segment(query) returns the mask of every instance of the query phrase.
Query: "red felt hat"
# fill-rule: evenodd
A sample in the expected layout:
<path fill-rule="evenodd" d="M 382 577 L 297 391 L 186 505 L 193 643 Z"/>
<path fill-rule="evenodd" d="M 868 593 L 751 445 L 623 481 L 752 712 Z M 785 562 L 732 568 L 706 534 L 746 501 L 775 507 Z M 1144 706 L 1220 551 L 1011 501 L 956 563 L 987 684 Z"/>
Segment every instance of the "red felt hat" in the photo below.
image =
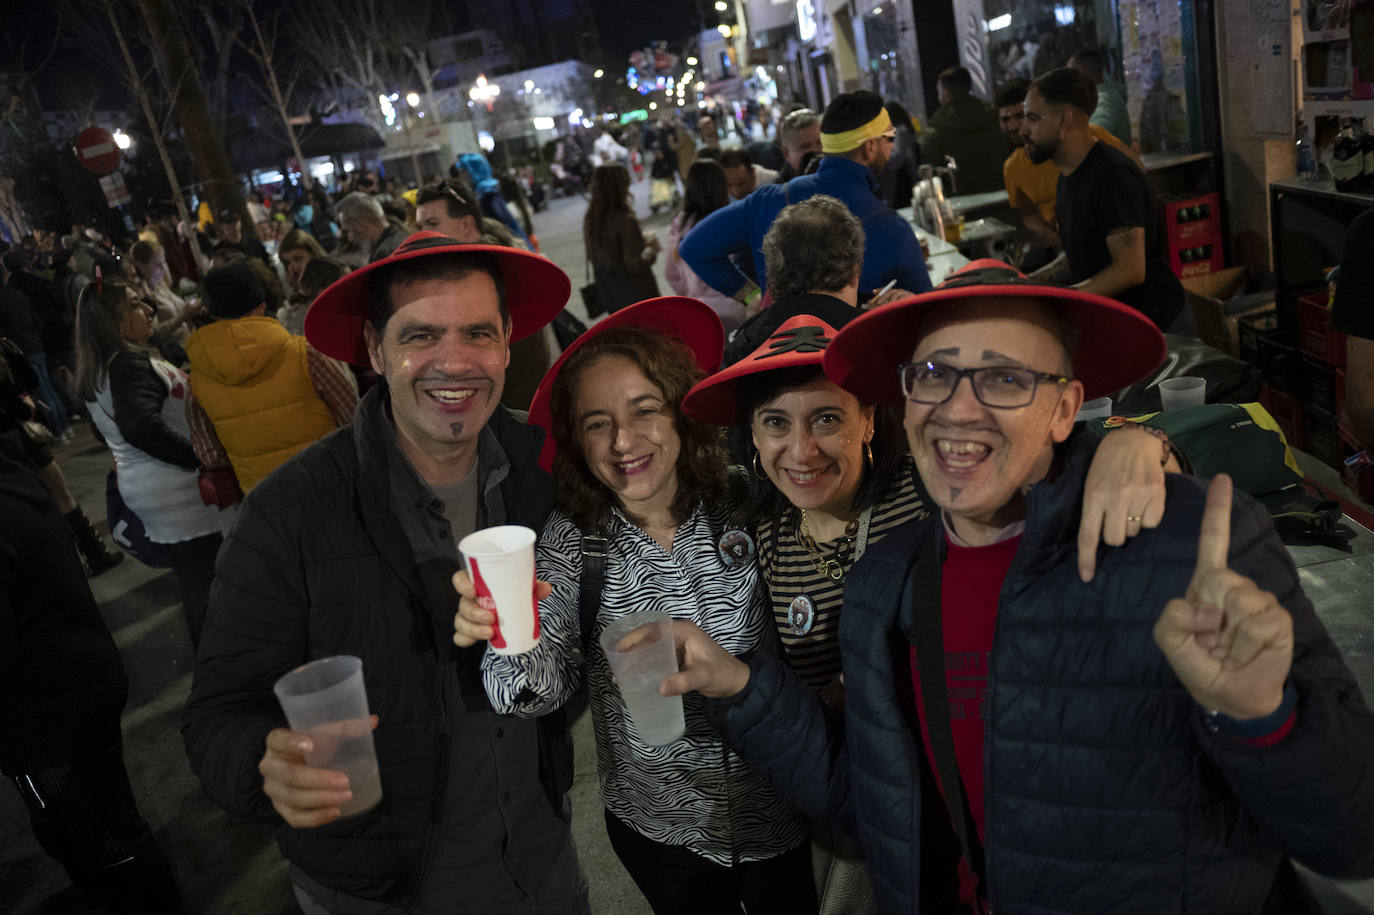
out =
<path fill-rule="evenodd" d="M 821 318 L 799 313 L 788 319 L 750 355 L 699 382 L 684 398 L 682 408 L 684 413 L 700 421 L 722 426 L 734 426 L 737 418 L 737 384 L 741 379 L 755 374 L 810 365 L 821 366 L 827 346 L 836 338 L 836 330 Z"/>
<path fill-rule="evenodd" d="M 932 291 L 881 306 L 858 317 L 839 331 L 823 357 L 824 372 L 837 384 L 868 402 L 898 406 L 903 404 L 898 368 L 911 360 L 924 317 L 936 306 L 976 299 L 1029 299 L 1057 311 L 1078 336 L 1073 357 L 1075 376 L 1085 387 L 1085 400 L 1101 397 L 1140 380 L 1157 368 L 1165 356 L 1165 340 L 1152 321 L 1141 312 L 1109 298 L 1070 288 L 1035 283 L 1001 261 L 985 259 L 969 263 Z"/>
<path fill-rule="evenodd" d="M 571 356 L 590 341 L 613 328 L 631 326 L 657 331 L 680 340 L 690 349 L 702 371 L 709 372 L 719 366 L 724 350 L 724 331 L 718 316 L 709 306 L 699 300 L 685 297 L 671 296 L 645 300 L 623 308 L 609 315 L 591 327 L 568 346 L 550 368 L 541 381 L 535 394 L 529 411 L 528 423 L 544 428 L 545 438 L 539 464 L 551 473 L 557 448 L 554 438 L 551 398 L 554 385 L 562 368 Z"/>
<path fill-rule="evenodd" d="M 485 254 L 494 258 L 501 272 L 511 324 L 511 343 L 530 336 L 552 321 L 567 303 L 572 285 L 565 272 L 545 257 L 513 247 L 460 243 L 448 236 L 432 231 L 420 231 L 412 234 L 389 256 L 349 273 L 319 294 L 307 312 L 304 324 L 305 336 L 315 348 L 326 355 L 362 366 L 370 364 L 362 330 L 372 303 L 371 278 L 379 269 L 411 259 L 442 254 Z"/>

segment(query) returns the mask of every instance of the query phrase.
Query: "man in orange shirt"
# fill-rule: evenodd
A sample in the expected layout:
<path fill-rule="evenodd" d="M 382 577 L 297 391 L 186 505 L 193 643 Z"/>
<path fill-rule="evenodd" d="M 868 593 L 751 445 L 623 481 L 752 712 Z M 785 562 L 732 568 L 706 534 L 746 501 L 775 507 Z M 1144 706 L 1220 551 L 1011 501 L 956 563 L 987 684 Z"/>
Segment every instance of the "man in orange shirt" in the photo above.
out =
<path fill-rule="evenodd" d="M 1055 209 L 1059 171 L 1050 160 L 1034 165 L 1027 152 L 1020 132 L 1024 118 L 1023 103 L 1030 84 L 1028 80 L 1016 79 L 1004 84 L 995 97 L 1000 126 L 1017 147 L 1004 162 L 1003 174 L 1010 205 L 1020 211 L 1025 226 L 1041 246 L 1052 249 L 1062 247 L 1055 220 Z M 1089 125 L 1094 137 L 1115 147 L 1131 158 L 1143 171 L 1144 167 L 1137 153 L 1099 125 Z"/>

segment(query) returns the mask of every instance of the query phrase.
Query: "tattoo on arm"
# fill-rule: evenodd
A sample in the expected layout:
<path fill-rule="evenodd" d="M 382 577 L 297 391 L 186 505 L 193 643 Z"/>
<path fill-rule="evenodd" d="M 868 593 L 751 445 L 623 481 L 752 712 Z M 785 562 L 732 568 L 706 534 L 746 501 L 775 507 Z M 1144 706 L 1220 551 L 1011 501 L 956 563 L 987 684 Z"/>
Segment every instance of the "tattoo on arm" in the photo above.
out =
<path fill-rule="evenodd" d="M 1114 247 L 1120 250 L 1127 250 L 1134 246 L 1141 230 L 1138 228 L 1133 227 L 1116 231 L 1108 234 L 1108 241 Z"/>

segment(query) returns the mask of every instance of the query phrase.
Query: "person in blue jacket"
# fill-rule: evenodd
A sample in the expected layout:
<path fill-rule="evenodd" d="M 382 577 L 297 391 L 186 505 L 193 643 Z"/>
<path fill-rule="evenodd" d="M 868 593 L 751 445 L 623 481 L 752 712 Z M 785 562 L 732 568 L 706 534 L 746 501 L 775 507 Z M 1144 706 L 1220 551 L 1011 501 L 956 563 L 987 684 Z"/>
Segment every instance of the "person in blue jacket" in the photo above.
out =
<path fill-rule="evenodd" d="M 682 241 L 678 255 L 711 287 L 744 303 L 751 310 L 756 308 L 768 283 L 761 241 L 782 208 L 820 193 L 841 200 L 863 224 L 865 242 L 860 291 L 866 296 L 895 279 L 897 288 L 911 294 L 931 289 L 921 247 L 910 225 L 878 197 L 878 180 L 892 152 L 896 132 L 880 96 L 867 90 L 838 95 L 826 109 L 820 126 L 823 156 L 817 171 L 778 185 L 768 185 L 703 219 Z M 745 249 L 752 253 L 758 282 L 752 283 L 731 263 L 729 255 Z"/>
<path fill-rule="evenodd" d="M 1073 421 L 1081 402 L 1149 373 L 1165 353 L 1162 335 L 1142 313 L 1096 294 L 1030 282 L 1004 264 L 978 260 L 934 291 L 859 315 L 834 336 L 824 355 L 826 377 L 867 402 L 903 406 L 909 444 L 938 514 L 893 530 L 865 554 L 845 581 L 839 636 L 844 688 L 843 734 L 829 732 L 819 697 L 773 657 L 733 658 L 688 622 L 675 624 L 683 670 L 662 685 L 666 695 L 693 690 L 714 699 L 706 711 L 732 748 L 805 812 L 854 830 L 882 913 L 1201 913 L 1224 915 L 1301 911 L 1291 859 L 1331 878 L 1374 876 L 1374 719 L 1351 672 L 1318 618 L 1267 512 L 1222 475 L 1208 482 L 1183 474 L 1167 475 L 1165 499 L 1127 520 L 1128 544 L 1100 554 L 1095 575 L 1075 561 L 1078 497 L 1097 439 Z"/>
<path fill-rule="evenodd" d="M 529 238 L 510 210 L 500 188 L 499 179 L 493 176 L 491 167 L 485 156 L 478 153 L 464 153 L 458 158 L 457 167 L 467 173 L 476 192 L 484 215 L 497 220 L 506 226 L 518 237 L 523 240 L 528 249 L 530 242 Z"/>

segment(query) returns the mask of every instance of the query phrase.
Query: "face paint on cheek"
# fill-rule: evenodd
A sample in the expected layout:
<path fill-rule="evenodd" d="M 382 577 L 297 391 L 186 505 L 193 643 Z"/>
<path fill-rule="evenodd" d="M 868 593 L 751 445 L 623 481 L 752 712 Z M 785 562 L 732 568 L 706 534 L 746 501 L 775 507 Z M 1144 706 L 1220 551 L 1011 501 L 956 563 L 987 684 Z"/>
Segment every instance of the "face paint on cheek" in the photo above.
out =
<path fill-rule="evenodd" d="M 950 487 L 950 501 L 952 502 L 957 500 L 962 491 L 961 487 Z"/>
<path fill-rule="evenodd" d="M 450 423 L 451 434 L 456 438 L 461 436 L 464 428 L 464 424 L 460 422 Z"/>

